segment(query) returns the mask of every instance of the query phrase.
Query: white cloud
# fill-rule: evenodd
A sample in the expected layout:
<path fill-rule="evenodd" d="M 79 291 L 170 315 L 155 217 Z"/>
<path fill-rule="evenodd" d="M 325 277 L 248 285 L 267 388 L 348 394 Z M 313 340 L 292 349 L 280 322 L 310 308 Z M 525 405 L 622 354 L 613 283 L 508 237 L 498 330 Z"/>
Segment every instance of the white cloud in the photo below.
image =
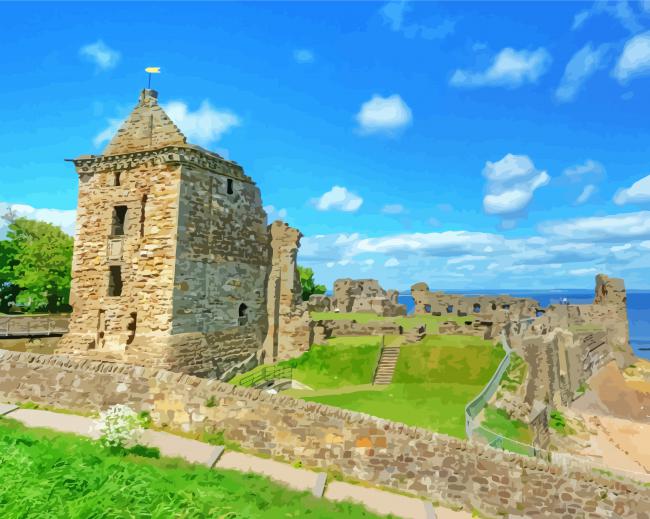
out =
<path fill-rule="evenodd" d="M 593 275 L 597 273 L 598 273 L 598 269 L 591 267 L 593 268 L 586 268 L 574 269 L 569 271 L 569 274 L 575 276 Z"/>
<path fill-rule="evenodd" d="M 283 208 L 281 209 L 277 209 L 272 205 L 268 205 L 263 207 L 267 214 L 267 219 L 270 223 L 276 220 L 285 220 L 287 215 L 287 210 Z"/>
<path fill-rule="evenodd" d="M 479 261 L 487 259 L 487 256 L 479 255 L 462 255 L 449 259 L 447 262 L 448 265 L 464 263 L 468 262 Z"/>
<path fill-rule="evenodd" d="M 334 262 L 327 262 L 326 265 L 328 268 L 331 268 L 335 266 L 337 264 Z"/>
<path fill-rule="evenodd" d="M 584 187 L 584 188 L 581 193 L 576 199 L 575 203 L 579 205 L 584 203 L 587 202 L 594 192 L 595 192 L 596 188 L 593 184 L 589 184 Z"/>
<path fill-rule="evenodd" d="M 535 51 L 517 50 L 508 47 L 503 49 L 495 56 L 491 65 L 484 72 L 475 72 L 457 69 L 449 81 L 452 86 L 463 87 L 501 86 L 512 88 L 516 88 L 526 83 L 535 83 L 549 68 L 551 61 L 551 56 L 542 46 Z"/>
<path fill-rule="evenodd" d="M 637 17 L 634 11 L 626 0 L 616 0 L 612 2 L 596 0 L 593 4 L 591 8 L 578 12 L 574 17 L 572 30 L 579 29 L 590 18 L 595 15 L 602 14 L 608 15 L 615 19 L 627 30 L 633 34 L 642 30 L 642 25 L 638 22 Z"/>
<path fill-rule="evenodd" d="M 353 212 L 359 209 L 363 203 L 363 199 L 359 196 L 347 190 L 347 188 L 339 186 L 333 186 L 331 190 L 325 193 L 320 198 L 313 200 L 318 210 L 324 211 L 332 209 L 347 212 Z"/>
<path fill-rule="evenodd" d="M 377 133 L 393 133 L 409 125 L 412 120 L 412 114 L 410 109 L 399 95 L 395 94 L 387 97 L 383 97 L 375 94 L 370 100 L 363 103 L 359 112 L 356 117 L 361 132 L 366 134 Z"/>
<path fill-rule="evenodd" d="M 593 50 L 591 43 L 589 43 L 574 54 L 566 65 L 564 73 L 559 85 L 555 93 L 556 99 L 561 102 L 568 102 L 574 99 L 585 81 L 599 69 L 603 67 L 608 48 L 608 45 L 602 45 Z"/>
<path fill-rule="evenodd" d="M 400 262 L 394 257 L 392 257 L 387 260 L 386 261 L 384 264 L 385 267 L 396 267 L 400 265 Z"/>
<path fill-rule="evenodd" d="M 602 164 L 594 160 L 588 159 L 583 164 L 579 164 L 565 169 L 563 174 L 573 180 L 580 180 L 588 176 L 599 178 L 605 175 L 605 169 Z"/>
<path fill-rule="evenodd" d="M 630 203 L 646 203 L 650 202 L 650 174 L 637 181 L 628 188 L 620 189 L 615 195 L 613 200 L 618 205 L 624 205 Z"/>
<path fill-rule="evenodd" d="M 182 101 L 173 101 L 163 106 L 164 110 L 190 141 L 205 145 L 219 140 L 223 134 L 233 128 L 241 125 L 240 117 L 231 112 L 226 110 L 220 111 L 213 108 L 208 100 L 204 100 L 196 111 L 190 111 L 187 104 Z"/>
<path fill-rule="evenodd" d="M 99 69 L 106 70 L 116 66 L 120 59 L 120 53 L 108 47 L 102 40 L 99 40 L 94 43 L 83 46 L 79 52 L 81 56 L 93 62 Z"/>
<path fill-rule="evenodd" d="M 545 185 L 551 180 L 547 172 L 537 170 L 529 157 L 524 155 L 507 154 L 498 162 L 487 162 L 482 174 L 489 180 L 486 187 L 487 193 L 483 201 L 484 209 L 487 214 L 493 214 L 503 216 L 517 216 L 526 208 L 532 199 L 535 190 Z M 513 218 L 506 218 L 507 223 L 512 223 Z"/>
<path fill-rule="evenodd" d="M 473 271 L 477 268 L 476 267 L 475 265 L 468 264 L 470 265 L 464 265 L 457 267 L 457 270 L 462 271 Z"/>
<path fill-rule="evenodd" d="M 628 250 L 632 248 L 632 244 L 628 243 L 622 245 L 613 246 L 609 249 L 613 252 L 619 252 Z"/>
<path fill-rule="evenodd" d="M 386 204 L 388 205 L 384 205 L 381 211 L 386 214 L 400 214 L 400 213 L 404 212 L 404 207 L 400 204 Z"/>
<path fill-rule="evenodd" d="M 9 222 L 2 217 L 10 213 L 15 217 L 23 217 L 34 220 L 44 221 L 61 227 L 64 232 L 72 236 L 75 234 L 76 210 L 67 210 L 44 208 L 35 208 L 29 205 L 23 204 L 11 204 L 4 202 L 0 202 L 0 239 L 4 238 Z"/>
<path fill-rule="evenodd" d="M 293 53 L 294 60 L 300 64 L 305 64 L 312 63 L 315 57 L 312 51 L 308 49 L 296 49 Z"/>
<path fill-rule="evenodd" d="M 633 77 L 643 75 L 650 73 L 650 30 L 633 37 L 629 40 L 626 43 L 613 72 L 614 77 L 621 83 L 625 83 Z"/>
<path fill-rule="evenodd" d="M 399 0 L 386 3 L 380 10 L 385 23 L 390 26 L 391 31 L 400 32 L 408 38 L 414 38 L 418 37 L 429 40 L 443 39 L 454 32 L 456 21 L 449 19 L 444 19 L 435 25 L 427 25 L 416 23 L 406 23 L 406 13 L 411 10 L 406 0 Z"/>
<path fill-rule="evenodd" d="M 124 121 L 123 119 L 116 119 L 112 118 L 108 120 L 108 126 L 93 138 L 93 144 L 97 149 L 105 142 L 109 142 L 116 133 Z"/>
<path fill-rule="evenodd" d="M 557 222 L 546 222 L 540 226 L 540 230 L 545 234 L 559 238 L 566 239 L 602 241 L 613 241 L 637 238 L 650 238 L 650 212 L 646 211 L 636 212 L 594 217 L 580 218 Z"/>

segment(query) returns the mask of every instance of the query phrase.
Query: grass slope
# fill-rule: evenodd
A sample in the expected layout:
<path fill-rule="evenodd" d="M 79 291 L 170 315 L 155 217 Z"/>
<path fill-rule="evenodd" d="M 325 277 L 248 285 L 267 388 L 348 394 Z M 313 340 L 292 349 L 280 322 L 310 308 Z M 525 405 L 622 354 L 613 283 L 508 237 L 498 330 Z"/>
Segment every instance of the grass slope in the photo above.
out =
<path fill-rule="evenodd" d="M 310 396 L 308 392 L 301 392 L 299 396 L 307 400 L 367 413 L 372 415 L 421 427 L 459 437 L 465 437 L 464 409 L 466 404 L 477 395 L 493 374 L 504 354 L 502 348 L 495 348 L 490 342 L 474 337 L 448 336 L 428 336 L 418 344 L 402 347 L 392 384 L 381 390 L 355 390 L 351 387 L 349 392 L 322 396 Z"/>
<path fill-rule="evenodd" d="M 25 428 L 17 422 L 2 418 L 0 424 L 0 514 L 3 519 L 62 518 L 73 519 L 108 518 L 246 518 L 321 518 L 344 517 L 357 518 L 378 517 L 355 504 L 335 503 L 317 499 L 308 494 L 289 490 L 260 476 L 223 470 L 213 470 L 174 459 L 157 459 L 113 456 L 90 440 L 43 430 Z"/>
<path fill-rule="evenodd" d="M 277 363 L 277 366 L 291 366 L 293 370 L 293 378 L 314 389 L 336 388 L 371 383 L 375 365 L 378 357 L 381 337 L 342 337 L 329 339 L 327 346 L 315 345 L 307 352 L 297 358 Z M 233 378 L 230 383 L 236 384 L 245 376 L 262 370 L 265 366 L 259 366 L 253 370 Z"/>

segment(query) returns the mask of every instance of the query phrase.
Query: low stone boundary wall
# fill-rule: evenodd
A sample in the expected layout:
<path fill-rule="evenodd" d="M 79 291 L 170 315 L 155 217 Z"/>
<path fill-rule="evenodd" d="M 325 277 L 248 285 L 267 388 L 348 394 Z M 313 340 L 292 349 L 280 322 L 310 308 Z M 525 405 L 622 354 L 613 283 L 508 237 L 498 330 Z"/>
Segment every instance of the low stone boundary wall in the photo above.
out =
<path fill-rule="evenodd" d="M 411 493 L 469 510 L 476 508 L 489 515 L 510 514 L 509 517 L 620 518 L 650 519 L 650 488 L 579 469 L 564 469 L 539 460 L 505 452 L 362 414 L 225 384 L 218 381 L 136 366 L 0 350 L 0 401 L 32 401 L 42 404 L 84 411 L 103 409 L 119 402 L 150 413 L 154 421 L 188 431 L 223 430 L 226 438 L 239 443 L 245 449 L 264 455 L 279 456 L 289 461 L 300 460 L 306 466 L 335 470 L 348 477 Z M 217 405 L 207 407 L 208 399 Z"/>
<path fill-rule="evenodd" d="M 404 331 L 402 326 L 390 321 L 371 321 L 363 323 L 358 322 L 355 320 L 342 319 L 338 320 L 322 320 L 315 322 L 315 327 L 322 327 L 325 338 L 345 336 L 389 335 L 401 335 Z"/>

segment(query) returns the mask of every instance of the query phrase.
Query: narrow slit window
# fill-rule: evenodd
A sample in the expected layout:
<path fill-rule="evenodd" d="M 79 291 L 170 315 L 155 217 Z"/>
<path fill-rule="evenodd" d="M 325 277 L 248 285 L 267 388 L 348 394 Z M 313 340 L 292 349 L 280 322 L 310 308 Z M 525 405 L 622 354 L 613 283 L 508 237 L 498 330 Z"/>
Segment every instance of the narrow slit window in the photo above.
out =
<path fill-rule="evenodd" d="M 115 172 L 114 175 L 114 186 L 120 186 L 121 184 L 121 172 Z"/>
<path fill-rule="evenodd" d="M 227 194 L 233 194 L 233 180 L 231 179 L 227 179 Z"/>
<path fill-rule="evenodd" d="M 140 221 L 140 237 L 144 237 L 145 224 L 146 212 L 147 196 L 146 194 L 142 196 L 141 206 Z"/>
<path fill-rule="evenodd" d="M 129 334 L 126 343 L 127 345 L 132 343 L 135 338 L 137 322 L 137 312 L 131 312 L 129 320 L 127 327 Z"/>
<path fill-rule="evenodd" d="M 108 295 L 112 297 L 121 296 L 122 292 L 123 284 L 122 279 L 121 266 L 110 266 L 109 274 L 109 278 Z"/>
<path fill-rule="evenodd" d="M 112 231 L 112 235 L 117 236 L 124 235 L 125 231 L 125 227 L 127 212 L 127 206 L 115 206 L 113 212 Z"/>

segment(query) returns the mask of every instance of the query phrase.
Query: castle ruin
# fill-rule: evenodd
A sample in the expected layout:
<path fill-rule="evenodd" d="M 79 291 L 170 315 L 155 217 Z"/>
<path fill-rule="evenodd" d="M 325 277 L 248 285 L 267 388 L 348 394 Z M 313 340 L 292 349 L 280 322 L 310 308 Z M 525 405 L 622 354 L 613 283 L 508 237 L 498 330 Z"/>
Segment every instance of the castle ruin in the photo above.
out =
<path fill-rule="evenodd" d="M 282 358 L 281 343 L 291 350 L 303 350 L 309 347 L 309 329 L 289 330 L 291 336 L 284 340 L 286 324 L 279 316 L 291 315 L 299 302 L 300 286 L 296 284 L 296 254 L 301 234 L 280 221 L 268 227 L 259 189 L 239 164 L 190 143 L 159 105 L 155 90 L 143 90 L 137 105 L 101 155 L 84 155 L 72 160 L 80 179 L 71 294 L 73 311 L 68 334 L 61 340 L 59 352 L 162 368 L 204 376 L 220 376 L 242 362 L 262 361 L 268 353 L 267 361 Z"/>

